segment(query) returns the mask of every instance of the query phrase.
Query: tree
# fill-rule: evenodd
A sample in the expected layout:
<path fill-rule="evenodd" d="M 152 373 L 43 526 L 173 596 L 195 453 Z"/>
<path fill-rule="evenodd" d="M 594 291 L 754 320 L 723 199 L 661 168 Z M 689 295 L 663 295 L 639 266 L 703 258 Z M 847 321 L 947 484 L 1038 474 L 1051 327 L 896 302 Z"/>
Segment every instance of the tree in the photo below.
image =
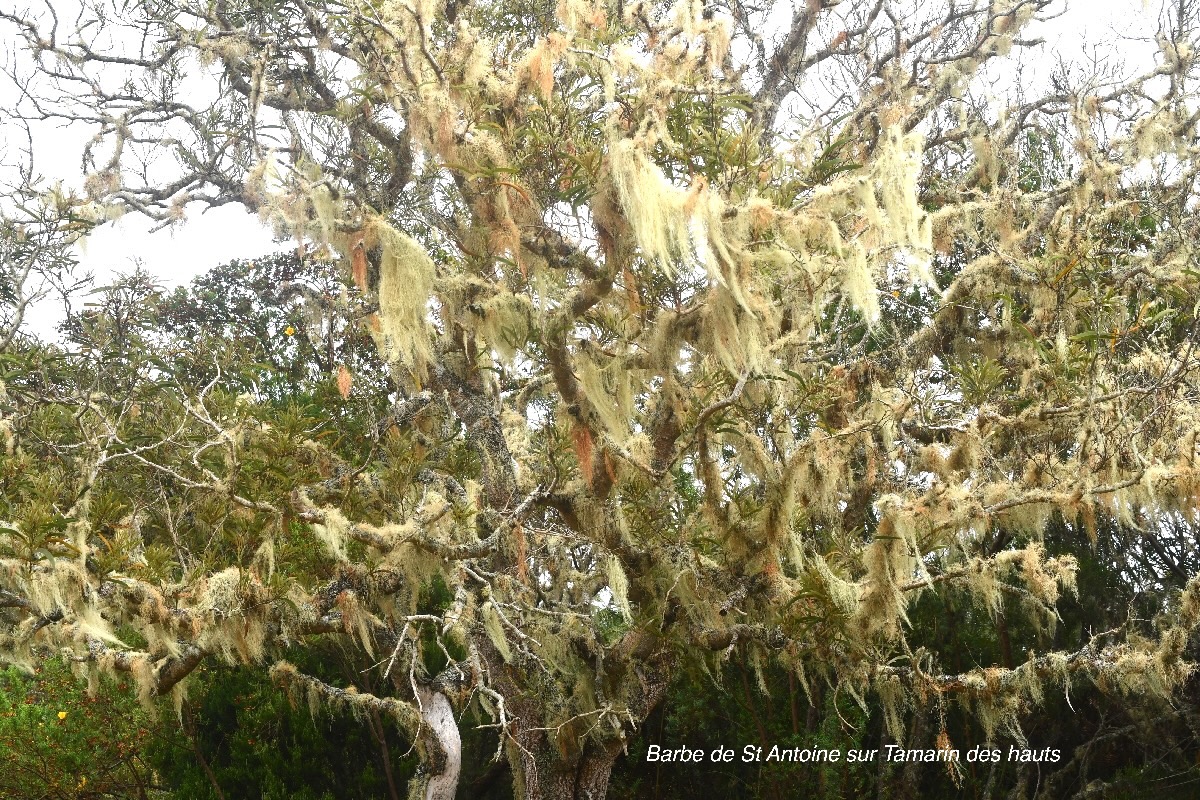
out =
<path fill-rule="evenodd" d="M 69 200 L 59 193 L 52 192 L 48 197 L 31 196 L 26 186 L 6 194 L 4 208 L 0 208 L 0 351 L 8 351 L 26 331 L 29 310 L 53 299 L 65 299 L 78 292 L 86 283 L 86 276 L 77 274 L 76 263 L 69 253 L 69 247 L 78 237 L 81 231 L 90 228 L 90 221 L 76 216 Z"/>
<path fill-rule="evenodd" d="M 157 312 L 162 325 L 171 329 L 171 339 L 215 342 L 238 351 L 243 368 L 253 370 L 270 382 L 249 380 L 244 389 L 276 399 L 294 396 L 297 391 L 310 391 L 340 369 L 355 373 L 349 378 L 363 388 L 366 380 L 379 385 L 361 394 L 382 398 L 388 391 L 387 370 L 362 322 L 373 310 L 356 289 L 344 286 L 336 263 L 288 254 L 231 262 L 198 277 L 189 288 L 179 288 L 161 303 Z M 203 384 L 213 377 L 213 366 L 230 357 L 197 352 L 191 354 L 195 381 Z"/>
<path fill-rule="evenodd" d="M 147 716 L 130 694 L 113 681 L 102 687 L 93 687 L 92 697 L 85 694 L 66 665 L 56 659 L 46 662 L 33 680 L 11 667 L 0 671 L 0 766 L 0 789 L 7 797 L 47 800 L 51 798 L 138 797 L 161 797 L 159 782 L 149 767 L 139 758 L 152 734 Z"/>
<path fill-rule="evenodd" d="M 1022 736 L 1019 714 L 1051 687 L 1086 678 L 1111 691 L 1170 696 L 1187 676 L 1186 643 L 1200 617 L 1200 580 L 1162 598 L 1149 636 L 1133 620 L 971 668 L 908 625 L 915 599 L 959 591 L 1005 630 L 1010 596 L 1029 625 L 1054 626 L 1059 598 L 1074 589 L 1077 557 L 1046 553 L 1045 525 L 1063 519 L 1081 552 L 1101 524 L 1193 519 L 1197 495 L 1195 206 L 1195 7 L 1182 1 L 1165 20 L 1155 64 L 1129 79 L 1058 71 L 1046 96 L 991 102 L 972 81 L 1024 48 L 1049 0 L 897 7 L 881 2 L 798 2 L 777 36 L 759 33 L 786 8 L 728 3 L 562 3 L 142 2 L 85 10 L 68 26 L 50 12 L 4 10 L 26 53 L 19 118 L 91 123 L 84 196 L 66 205 L 96 222 L 132 210 L 170 223 L 194 203 L 244 203 L 317 258 L 334 258 L 373 308 L 366 322 L 388 367 L 388 410 L 366 442 L 337 441 L 327 404 L 288 405 L 228 385 L 220 368 L 202 385 L 174 372 L 143 331 L 119 340 L 109 313 L 95 318 L 92 349 L 114 346 L 121 359 L 87 357 L 50 381 L 41 360 L 8 383 L 11 460 L 41 458 L 54 480 L 15 487 L 5 515 L 13 550 L 0 574 L 11 627 L 2 649 L 20 655 L 55 646 L 100 668 L 133 671 L 147 695 L 170 693 L 206 658 L 262 663 L 293 697 L 396 718 L 424 762 L 409 791 L 427 799 L 453 796 L 463 752 L 457 718 L 464 708 L 489 719 L 521 797 L 602 797 L 612 765 L 683 663 L 737 658 L 758 673 L 771 665 L 878 705 L 897 740 L 907 707 L 964 708 L 987 736 Z M 333 685 L 284 660 L 285 646 L 313 636 L 348 639 L 372 658 L 375 692 Z M 130 648 L 112 626 L 136 629 L 148 644 Z"/>

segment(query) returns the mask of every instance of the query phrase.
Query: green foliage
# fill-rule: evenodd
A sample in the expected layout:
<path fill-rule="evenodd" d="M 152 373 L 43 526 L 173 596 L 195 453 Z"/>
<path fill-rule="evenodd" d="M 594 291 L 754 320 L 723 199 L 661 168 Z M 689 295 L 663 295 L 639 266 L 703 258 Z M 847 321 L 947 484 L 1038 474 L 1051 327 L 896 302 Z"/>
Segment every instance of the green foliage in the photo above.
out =
<path fill-rule="evenodd" d="M 407 746 L 385 722 L 360 720 L 348 715 L 323 713 L 314 718 L 307 708 L 294 708 L 260 671 L 242 668 L 204 670 L 192 684 L 191 697 L 183 706 L 182 725 L 168 706 L 153 715 L 134 700 L 129 681 L 102 677 L 95 697 L 60 660 L 48 660 L 32 677 L 10 667 L 0 672 L 0 797 L 16 800 L 90 800 L 105 797 L 167 800 L 172 797 L 237 800 L 354 800 L 389 796 L 378 734 L 387 738 L 394 781 L 402 788 L 414 765 Z M 319 672 L 322 664 L 316 659 L 309 666 Z"/>
<path fill-rule="evenodd" d="M 405 756 L 408 748 L 384 720 L 358 720 L 350 715 L 323 713 L 314 718 L 307 707 L 293 707 L 260 670 L 244 668 L 207 669 L 193 685 L 194 698 L 185 703 L 182 730 L 170 747 L 151 747 L 149 757 L 155 761 L 164 781 L 181 797 L 218 800 L 215 783 L 226 800 L 372 800 L 389 795 L 378 735 L 383 730 L 395 781 L 402 788 L 415 764 Z M 321 667 L 315 659 L 310 666 Z"/>
<path fill-rule="evenodd" d="M 984 357 L 980 360 L 951 365 L 950 370 L 958 379 L 964 401 L 971 405 L 976 405 L 993 397 L 996 390 L 1001 386 L 1008 375 L 1003 365 L 992 359 Z"/>
<path fill-rule="evenodd" d="M 338 264 L 318 255 L 286 253 L 229 262 L 197 277 L 192 283 L 154 300 L 156 326 L 161 331 L 159 339 L 175 343 L 189 342 L 193 345 L 179 352 L 171 370 L 192 385 L 201 387 L 223 369 L 225 386 L 282 402 L 305 398 L 326 403 L 335 401 L 336 390 L 331 379 L 341 365 L 353 372 L 360 399 L 386 386 L 386 371 L 369 336 L 357 322 L 366 314 L 360 290 L 346 284 Z"/>
<path fill-rule="evenodd" d="M 103 676 L 94 697 L 61 660 L 45 660 L 35 675 L 27 675 L 11 667 L 0 669 L 0 797 L 18 800 L 91 800 L 104 797 L 169 798 L 168 784 L 147 757 L 147 750 L 178 747 L 178 737 L 152 717 L 131 695 L 128 683 Z"/>
<path fill-rule="evenodd" d="M 823 684 L 813 685 L 811 698 L 796 679 L 772 668 L 763 677 L 763 687 L 747 667 L 729 664 L 719 669 L 719 684 L 709 675 L 691 674 L 677 678 L 662 706 L 646 721 L 642 735 L 615 768 L 610 796 L 667 800 L 700 797 L 733 797 L 756 798 L 804 797 L 826 800 L 867 796 L 878 783 L 877 762 L 850 763 L 844 753 L 880 746 L 880 720 L 871 718 L 850 696 Z M 838 762 L 816 764 L 766 759 L 774 745 L 781 749 L 810 748 L 837 750 L 844 755 Z M 645 760 L 652 743 L 664 748 L 685 747 L 704 750 L 704 761 L 698 764 L 656 763 Z M 713 764 L 708 754 L 721 746 L 736 751 L 731 762 Z M 744 758 L 745 748 L 762 748 L 762 758 Z"/>

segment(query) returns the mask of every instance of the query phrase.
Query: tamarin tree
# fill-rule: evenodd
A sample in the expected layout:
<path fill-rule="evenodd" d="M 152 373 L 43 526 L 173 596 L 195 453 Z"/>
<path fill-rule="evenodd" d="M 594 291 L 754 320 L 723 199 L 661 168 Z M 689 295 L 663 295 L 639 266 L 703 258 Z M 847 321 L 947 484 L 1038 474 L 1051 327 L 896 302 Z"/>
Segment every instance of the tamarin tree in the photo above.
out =
<path fill-rule="evenodd" d="M 978 77 L 1017 63 L 1050 0 L 973 3 L 793 3 L 420 0 L 136 1 L 85 5 L 77 18 L 4 7 L 13 67 L 25 86 L 10 119 L 90 126 L 78 190 L 23 187 L 9 215 L 57 213 L 19 235 L 71 237 L 126 212 L 174 223 L 198 206 L 241 203 L 314 256 L 341 262 L 389 373 L 392 404 L 373 444 L 348 455 L 250 392 L 161 380 L 161 367 L 115 361 L 52 392 L 29 376 L 0 392 L 7 480 L 0 541 L 0 654 L 22 663 L 64 652 L 84 670 L 131 671 L 146 698 L 182 692 L 189 673 L 209 659 L 264 664 L 284 690 L 306 702 L 390 715 L 415 743 L 424 765 L 410 790 L 416 797 L 452 798 L 463 753 L 457 719 L 468 709 L 490 721 L 520 797 L 602 797 L 612 765 L 685 660 L 772 665 L 879 705 L 898 739 L 909 707 L 959 705 L 977 718 L 986 737 L 1021 736 L 1021 709 L 1077 681 L 1114 691 L 1171 696 L 1191 670 L 1184 649 L 1200 617 L 1200 584 L 1194 576 L 1151 625 L 1130 623 L 1004 664 L 948 672 L 946 654 L 912 646 L 906 610 L 922 593 L 954 593 L 996 618 L 1003 612 L 1052 628 L 1058 598 L 1073 590 L 1076 559 L 1042 546 L 1046 523 L 1065 520 L 1084 549 L 1097 524 L 1111 520 L 1152 533 L 1161 521 L 1193 520 L 1198 498 L 1195 213 L 1196 169 L 1195 8 L 1177 5 L 1145 70 L 1117 80 L 1061 70 L 1046 93 L 981 91 Z M 282 652 L 315 637 L 339 638 L 371 655 L 375 693 L 335 686 L 293 668 Z M 283 546 L 296 530 L 321 542 L 317 556 Z M 220 532 L 237 531 L 238 547 L 204 548 Z"/>

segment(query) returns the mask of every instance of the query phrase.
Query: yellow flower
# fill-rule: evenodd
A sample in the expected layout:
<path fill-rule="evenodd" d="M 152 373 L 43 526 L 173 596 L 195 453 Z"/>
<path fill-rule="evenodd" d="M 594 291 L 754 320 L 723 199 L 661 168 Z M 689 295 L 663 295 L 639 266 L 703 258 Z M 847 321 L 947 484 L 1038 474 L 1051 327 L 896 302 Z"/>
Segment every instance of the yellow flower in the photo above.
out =
<path fill-rule="evenodd" d="M 284 333 L 289 337 L 295 335 L 295 330 L 293 326 L 289 325 L 285 328 Z"/>
<path fill-rule="evenodd" d="M 64 711 L 59 711 L 57 717 L 61 720 L 65 720 L 68 715 L 68 712 Z"/>

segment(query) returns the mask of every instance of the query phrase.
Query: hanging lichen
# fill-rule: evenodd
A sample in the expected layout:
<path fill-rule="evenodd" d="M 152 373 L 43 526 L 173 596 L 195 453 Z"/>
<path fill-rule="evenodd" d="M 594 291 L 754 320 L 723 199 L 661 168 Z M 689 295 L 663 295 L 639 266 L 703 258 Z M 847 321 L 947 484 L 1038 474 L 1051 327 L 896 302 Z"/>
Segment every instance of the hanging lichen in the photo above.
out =
<path fill-rule="evenodd" d="M 425 251 L 416 241 L 381 221 L 377 221 L 368 228 L 365 238 L 368 247 L 378 247 L 380 276 L 378 290 L 381 339 L 384 353 L 419 373 L 431 356 L 427 324 L 429 300 L 435 274 L 435 266 Z"/>

